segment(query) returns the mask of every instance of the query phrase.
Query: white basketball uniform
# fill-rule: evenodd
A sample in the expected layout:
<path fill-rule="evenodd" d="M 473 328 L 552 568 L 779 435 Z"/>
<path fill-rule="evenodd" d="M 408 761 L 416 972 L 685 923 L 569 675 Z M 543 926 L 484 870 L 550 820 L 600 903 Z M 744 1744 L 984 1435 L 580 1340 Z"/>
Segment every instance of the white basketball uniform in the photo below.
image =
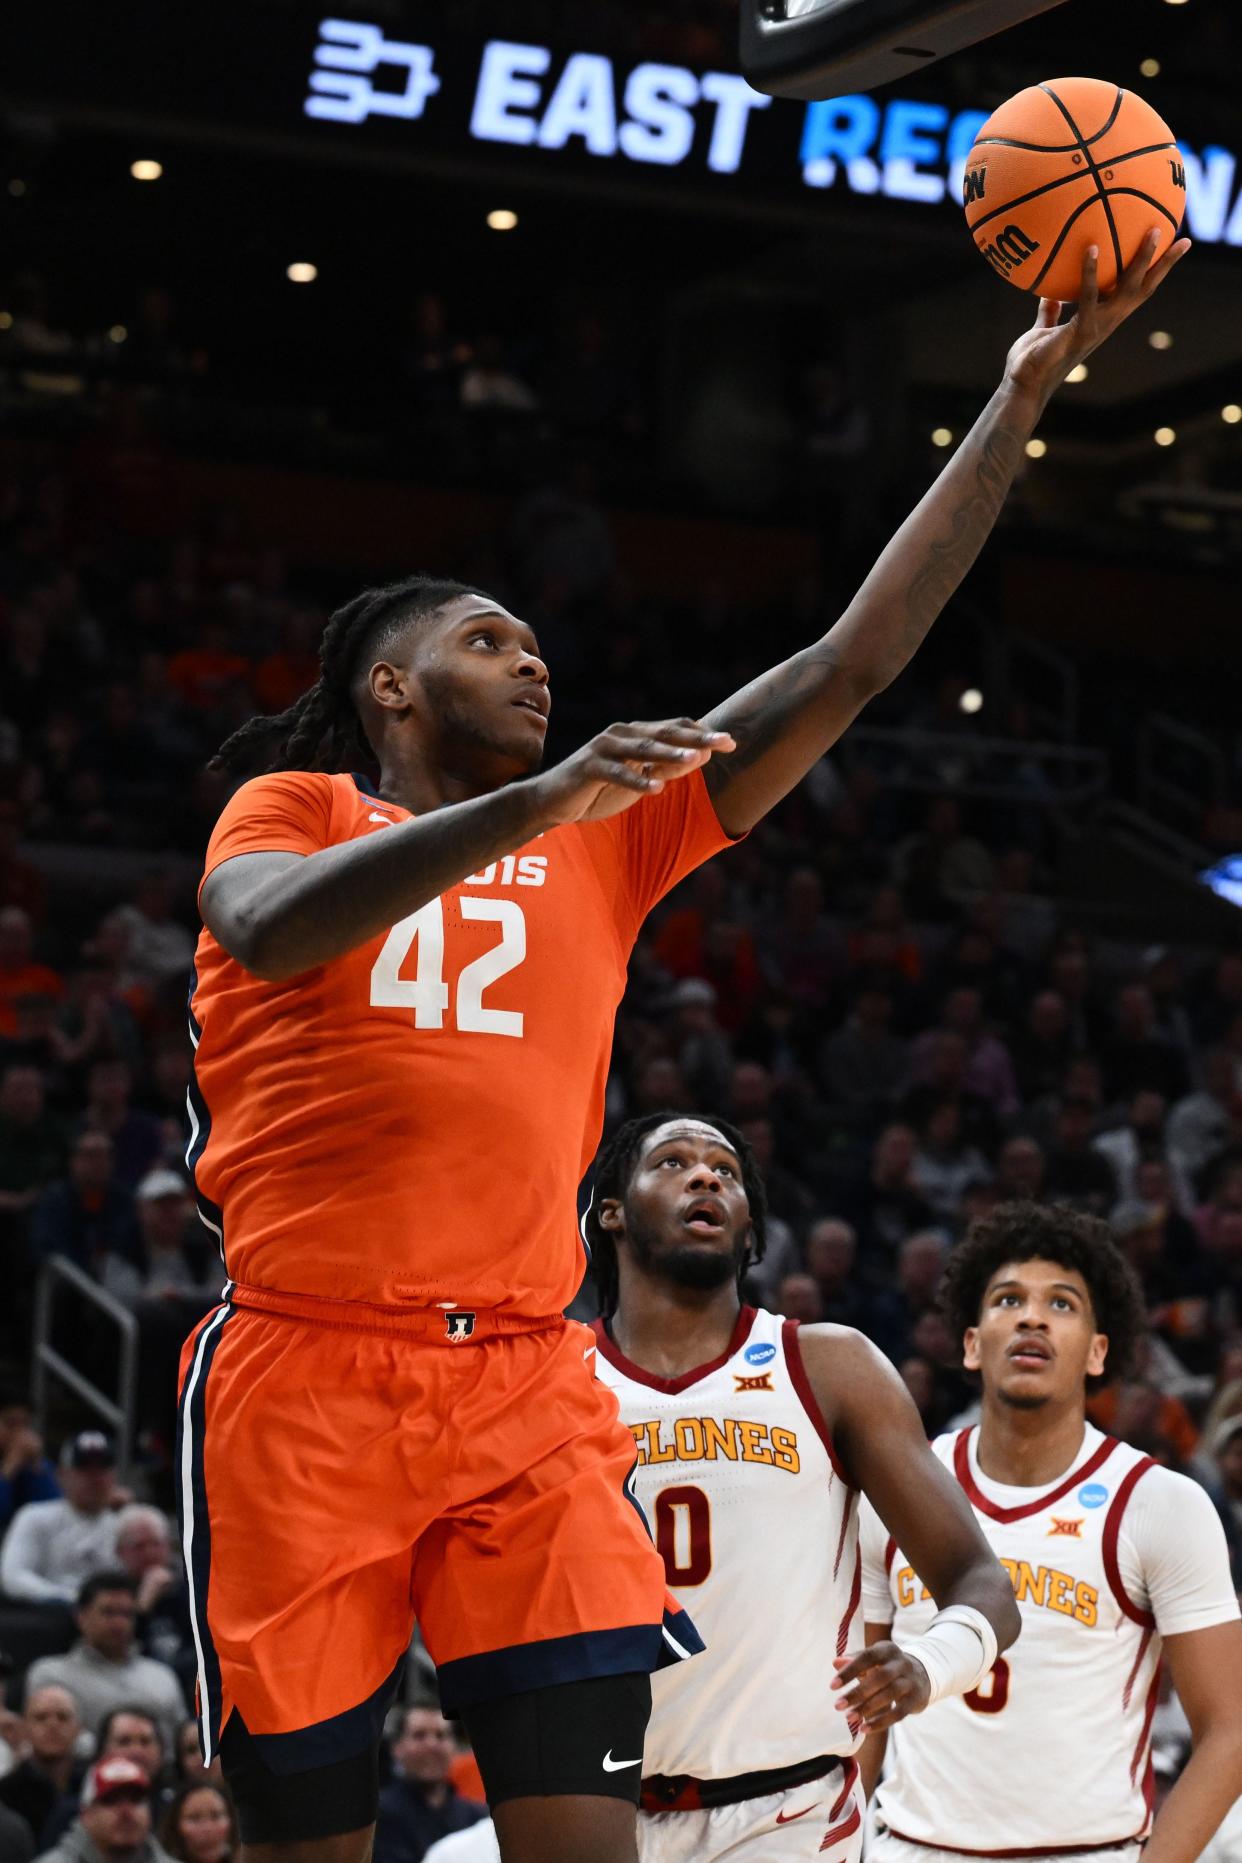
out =
<path fill-rule="evenodd" d="M 1204 1490 L 1088 1424 L 1079 1453 L 1067 1474 L 1041 1489 L 1001 1485 L 981 1473 L 976 1459 L 977 1428 L 941 1437 L 932 1447 L 966 1491 L 987 1540 L 1013 1580 L 1022 1618 L 1021 1635 L 973 1692 L 941 1701 L 890 1730 L 885 1775 L 876 1794 L 872 1863 L 936 1863 L 936 1858 L 1087 1857 L 1106 1863 L 1138 1858 L 1153 1816 L 1152 1721 L 1158 1698 L 1162 1638 L 1226 1623 L 1238 1616 L 1222 1526 Z M 927 1628 L 937 1608 L 869 1505 L 863 1503 L 862 1528 L 865 1621 L 892 1625 L 893 1640 L 906 1647 Z"/>
<path fill-rule="evenodd" d="M 860 1853 L 863 1803 L 853 1754 L 862 1740 L 858 1727 L 835 1707 L 833 1658 L 863 1645 L 856 1491 L 846 1482 L 802 1364 L 795 1322 L 745 1307 L 724 1356 L 672 1380 L 652 1376 L 624 1358 L 598 1323 L 598 1376 L 617 1392 L 622 1418 L 634 1434 L 639 1459 L 632 1484 L 663 1555 L 669 1587 L 690 1611 L 707 1652 L 652 1676 L 653 1712 L 644 1755 L 644 1808 L 638 1823 L 642 1863 L 784 1863 L 813 1856 L 821 1863 L 854 1863 Z M 808 1781 L 712 1808 L 700 1807 L 697 1785 L 804 1766 L 822 1756 L 823 1768 Z"/>

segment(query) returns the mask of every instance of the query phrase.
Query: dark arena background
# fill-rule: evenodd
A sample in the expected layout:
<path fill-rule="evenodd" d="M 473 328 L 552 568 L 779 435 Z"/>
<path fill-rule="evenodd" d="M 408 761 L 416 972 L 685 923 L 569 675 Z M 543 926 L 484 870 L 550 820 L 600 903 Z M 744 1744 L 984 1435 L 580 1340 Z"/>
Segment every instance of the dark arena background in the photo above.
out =
<path fill-rule="evenodd" d="M 281 710 L 311 682 L 326 614 L 361 586 L 425 569 L 491 589 L 535 627 L 556 690 L 548 763 L 612 720 L 699 713 L 827 628 L 987 399 L 1034 305 L 980 261 L 961 215 L 962 166 L 983 117 L 1022 86 L 1061 72 L 1106 77 L 1145 95 L 1180 138 L 1193 252 L 1166 288 L 1056 394 L 984 555 L 908 670 L 750 838 L 693 876 L 654 913 L 635 951 L 616 1032 L 606 1126 L 657 1107 L 714 1108 L 740 1126 L 766 1171 L 773 1216 L 753 1299 L 794 1317 L 859 1325 L 895 1360 L 933 1434 L 977 1401 L 935 1300 L 945 1258 L 973 1217 L 1020 1193 L 1105 1215 L 1144 1283 L 1153 1331 L 1131 1379 L 1092 1400 L 1093 1419 L 1208 1488 L 1242 1566 L 1242 1275 L 1242 769 L 1237 658 L 1242 541 L 1242 22 L 1226 0 L 1074 0 L 878 90 L 809 103 L 760 95 L 739 75 L 736 8 L 725 1 L 363 1 L 343 20 L 301 0 L 41 5 L 10 9 L 0 70 L 0 1396 L 1 1773 L 27 1754 L 26 1672 L 73 1642 L 74 1560 L 13 1534 L 21 1508 L 87 1481 L 126 1512 L 118 1556 L 138 1580 L 141 1647 L 166 1672 L 165 1783 L 191 1776 L 194 1654 L 172 1530 L 179 1344 L 220 1291 L 219 1257 L 189 1193 L 185 1004 L 204 844 L 233 782 L 205 768 L 213 749 L 253 712 Z M 395 1763 L 438 1810 L 446 1771 L 472 1800 L 479 1781 L 438 1721 L 401 1712 Z M 1167 1789 L 1190 1748 L 1187 1720 L 1172 1697 L 1157 1710 L 1157 1775 Z M 416 1647 L 403 1699 L 435 1699 Z M 377 1863 L 414 1863 L 422 1849 L 379 1844 Z M 50 1805 L 25 1825 L 45 1851 Z"/>

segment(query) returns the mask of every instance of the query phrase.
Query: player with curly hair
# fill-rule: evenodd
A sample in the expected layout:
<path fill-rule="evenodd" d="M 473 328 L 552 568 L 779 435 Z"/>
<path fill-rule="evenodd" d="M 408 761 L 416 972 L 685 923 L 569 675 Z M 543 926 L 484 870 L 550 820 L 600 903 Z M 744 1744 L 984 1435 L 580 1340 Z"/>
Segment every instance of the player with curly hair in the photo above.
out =
<path fill-rule="evenodd" d="M 1127 1371 L 1145 1326 L 1141 1290 L 1104 1222 L 1068 1209 L 1017 1201 L 976 1222 L 949 1260 L 942 1296 L 945 1315 L 983 1389 L 980 1424 L 939 1438 L 932 1448 L 964 1489 L 987 1539 L 1012 1579 L 1023 1621 L 1022 1635 L 977 1688 L 895 1728 L 890 1752 L 883 1731 L 869 1737 L 862 1764 L 870 1784 L 886 1766 L 877 1799 L 876 1863 L 929 1863 L 941 1857 L 1098 1857 L 1121 1863 L 1193 1863 L 1242 1788 L 1242 1634 L 1222 1527 L 1207 1494 L 1191 1480 L 1093 1427 L 1086 1418 L 1087 1393 Z M 909 1644 L 935 1610 L 906 1557 L 866 1502 L 861 1526 L 867 1639 Z M 1150 1736 L 1165 1659 L 1195 1735 L 1191 1759 L 1156 1821 Z"/>

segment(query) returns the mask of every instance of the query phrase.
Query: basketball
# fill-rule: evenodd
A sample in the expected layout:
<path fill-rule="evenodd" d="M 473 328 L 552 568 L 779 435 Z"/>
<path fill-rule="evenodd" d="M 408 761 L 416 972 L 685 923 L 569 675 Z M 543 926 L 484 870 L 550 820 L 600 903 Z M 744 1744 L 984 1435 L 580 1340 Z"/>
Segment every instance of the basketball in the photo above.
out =
<path fill-rule="evenodd" d="M 1099 291 L 1110 292 L 1153 225 L 1160 226 L 1159 258 L 1177 235 L 1185 205 L 1185 167 L 1172 131 L 1151 106 L 1135 94 L 1104 80 L 1077 77 L 1051 80 L 1019 92 L 999 107 L 983 125 L 966 162 L 963 205 L 975 244 L 999 275 L 1019 288 L 1053 299 L 1072 301 L 1078 297 L 1084 253 L 1090 244 L 1097 245 Z"/>

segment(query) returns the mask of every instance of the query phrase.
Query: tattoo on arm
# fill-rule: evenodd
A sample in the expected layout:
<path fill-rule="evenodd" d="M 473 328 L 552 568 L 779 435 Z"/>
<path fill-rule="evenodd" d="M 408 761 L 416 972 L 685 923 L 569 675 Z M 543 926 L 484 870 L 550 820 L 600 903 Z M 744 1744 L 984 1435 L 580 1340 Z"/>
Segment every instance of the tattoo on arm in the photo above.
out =
<path fill-rule="evenodd" d="M 780 740 L 790 723 L 818 700 L 838 670 L 839 653 L 822 640 L 754 680 L 710 716 L 712 727 L 731 733 L 737 747 L 726 756 L 714 758 L 702 772 L 710 795 L 719 796 L 729 783 L 753 765 Z"/>
<path fill-rule="evenodd" d="M 978 555 L 995 522 L 1020 461 L 1023 437 L 1011 428 L 997 427 L 984 437 L 972 487 L 953 513 L 950 535 L 933 542 L 907 590 L 907 618 L 904 644 L 907 657 L 912 655 Z"/>

